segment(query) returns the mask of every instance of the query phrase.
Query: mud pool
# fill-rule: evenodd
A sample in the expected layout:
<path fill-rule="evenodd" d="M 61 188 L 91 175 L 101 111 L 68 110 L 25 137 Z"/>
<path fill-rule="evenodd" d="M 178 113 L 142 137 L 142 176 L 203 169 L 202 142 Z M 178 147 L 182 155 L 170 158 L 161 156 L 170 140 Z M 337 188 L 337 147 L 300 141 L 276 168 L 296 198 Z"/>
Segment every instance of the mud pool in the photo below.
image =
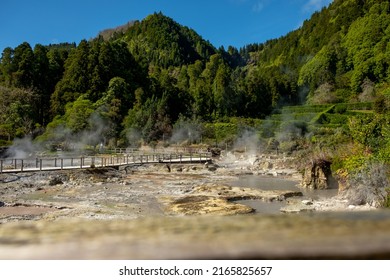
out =
<path fill-rule="evenodd" d="M 255 189 L 268 190 L 286 190 L 302 192 L 302 196 L 298 198 L 301 200 L 311 200 L 328 199 L 336 196 L 338 192 L 338 189 L 315 190 L 306 190 L 299 187 L 299 183 L 297 180 L 293 180 L 289 178 L 280 178 L 267 176 L 251 175 L 243 175 L 228 183 L 229 185 L 241 187 L 247 187 Z M 240 200 L 240 199 L 233 202 L 246 205 L 254 209 L 254 214 L 282 214 L 281 209 L 288 204 L 288 200 L 267 202 L 259 199 L 250 199 Z"/>

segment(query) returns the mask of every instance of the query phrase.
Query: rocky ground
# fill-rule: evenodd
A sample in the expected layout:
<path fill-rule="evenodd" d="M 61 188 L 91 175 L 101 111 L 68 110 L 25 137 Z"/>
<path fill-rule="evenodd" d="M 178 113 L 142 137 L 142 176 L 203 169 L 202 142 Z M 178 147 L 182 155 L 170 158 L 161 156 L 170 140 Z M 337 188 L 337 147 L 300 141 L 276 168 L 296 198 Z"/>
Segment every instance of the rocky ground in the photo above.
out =
<path fill-rule="evenodd" d="M 359 256 L 374 257 L 390 256 L 390 247 L 381 245 L 389 241 L 390 226 L 387 211 L 371 211 L 352 218 L 339 213 L 354 212 L 350 210 L 372 210 L 370 206 L 350 206 L 347 201 L 337 197 L 316 200 L 303 198 L 301 192 L 294 190 L 264 190 L 229 185 L 238 175 L 249 174 L 293 179 L 299 182 L 301 176 L 293 167 L 293 159 L 282 157 L 267 156 L 255 157 L 229 154 L 223 156 L 212 164 L 204 165 L 137 165 L 121 170 L 109 168 L 95 168 L 80 170 L 13 174 L 0 174 L 0 258 L 114 258 L 249 258 L 253 257 L 266 258 L 344 257 Z M 285 200 L 287 204 L 278 215 L 261 215 L 248 206 L 234 202 L 243 199 L 255 199 L 269 202 Z M 361 252 L 355 246 L 370 238 L 368 230 L 379 237 Z M 312 214 L 284 214 L 308 211 Z"/>
<path fill-rule="evenodd" d="M 203 214 L 228 215 L 251 213 L 254 209 L 233 202 L 238 199 L 284 200 L 288 197 L 302 195 L 295 191 L 263 191 L 229 186 L 227 182 L 231 181 L 240 173 L 247 174 L 250 170 L 246 168 L 233 168 L 223 165 L 199 165 L 172 165 L 168 167 L 164 165 L 145 165 L 119 170 L 111 168 L 95 168 L 73 171 L 39 172 L 40 173 L 1 174 L 1 182 L 0 195 L 3 207 L 0 208 L 0 223 L 19 220 L 57 219 L 61 217 L 73 217 L 99 219 L 131 219 L 149 216 L 180 215 L 199 215 Z"/>

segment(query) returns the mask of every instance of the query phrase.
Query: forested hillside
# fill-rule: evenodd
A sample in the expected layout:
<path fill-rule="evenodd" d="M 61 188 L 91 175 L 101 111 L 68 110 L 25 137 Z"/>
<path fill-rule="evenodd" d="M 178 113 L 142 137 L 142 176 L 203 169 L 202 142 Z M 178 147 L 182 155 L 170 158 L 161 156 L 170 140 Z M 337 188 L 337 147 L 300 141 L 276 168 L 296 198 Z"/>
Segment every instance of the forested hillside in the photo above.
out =
<path fill-rule="evenodd" d="M 216 48 L 190 28 L 183 26 L 160 13 L 153 14 L 140 21 L 133 21 L 123 26 L 102 32 L 93 40 L 45 46 L 39 44 L 33 47 L 26 42 L 14 48 L 10 46 L 2 51 L 0 67 L 0 142 L 8 145 L 14 138 L 27 136 L 58 143 L 72 137 L 79 138 L 81 133 L 94 132 L 94 136 L 87 141 L 90 146 L 99 143 L 125 146 L 134 144 L 135 139 L 148 143 L 170 138 L 178 127 L 188 124 L 204 127 L 201 132 L 203 139 L 216 138 L 219 131 L 210 131 L 210 127 L 226 129 L 219 138 L 228 138 L 229 130 L 238 133 L 236 128 L 246 126 L 261 130 L 263 136 L 276 137 L 274 133 L 264 133 L 266 123 L 272 113 L 280 113 L 283 107 L 289 105 L 344 104 L 366 103 L 368 107 L 364 115 L 354 112 L 354 120 L 360 124 L 371 124 L 375 118 L 377 124 L 362 136 L 356 136 L 362 144 L 381 151 L 383 159 L 389 155 L 389 138 L 390 54 L 390 5 L 388 0 L 335 0 L 330 6 L 317 12 L 298 29 L 280 38 L 236 48 Z M 379 134 L 382 140 L 375 145 L 371 143 Z M 343 135 L 352 135 L 359 132 L 349 131 Z"/>

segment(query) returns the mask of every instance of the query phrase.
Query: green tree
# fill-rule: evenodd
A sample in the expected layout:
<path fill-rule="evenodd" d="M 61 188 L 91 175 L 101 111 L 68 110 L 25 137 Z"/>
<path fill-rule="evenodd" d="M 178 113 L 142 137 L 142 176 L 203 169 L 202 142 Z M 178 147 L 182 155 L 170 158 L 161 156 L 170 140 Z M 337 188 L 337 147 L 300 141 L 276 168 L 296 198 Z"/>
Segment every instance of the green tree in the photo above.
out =
<path fill-rule="evenodd" d="M 12 48 L 8 47 L 6 48 L 5 48 L 2 54 L 0 67 L 1 71 L 2 77 L 1 79 L 4 84 L 4 85 L 9 87 L 13 85 L 13 74 L 17 69 L 17 65 L 13 62 L 14 51 Z"/>
<path fill-rule="evenodd" d="M 22 137 L 26 135 L 33 135 L 35 132 L 36 125 L 33 105 L 36 103 L 36 94 L 32 91 L 28 89 L 6 88 L 0 86 L 0 114 L 1 132 L 0 137 L 10 140 L 16 137 Z"/>
<path fill-rule="evenodd" d="M 259 68 L 252 68 L 247 74 L 244 85 L 245 89 L 243 98 L 244 100 L 244 107 L 243 112 L 245 112 L 245 115 L 251 117 L 264 117 L 269 114 L 272 108 L 272 97 L 271 92 L 261 74 Z"/>
<path fill-rule="evenodd" d="M 36 113 L 36 122 L 45 125 L 49 122 L 50 102 L 50 97 L 54 89 L 55 85 L 55 81 L 51 80 L 52 76 L 50 72 L 50 66 L 49 59 L 47 54 L 48 52 L 47 48 L 39 44 L 37 44 L 34 49 L 34 56 L 35 60 L 34 67 L 34 72 L 33 87 L 37 94 L 38 98 L 37 102 L 34 105 L 34 109 Z"/>
<path fill-rule="evenodd" d="M 34 56 L 33 51 L 30 45 L 26 42 L 22 43 L 22 44 L 15 48 L 13 62 L 16 66 L 16 70 L 13 74 L 14 78 L 13 77 L 14 85 L 17 87 L 25 88 L 29 88 L 33 87 L 34 75 Z"/>
<path fill-rule="evenodd" d="M 84 130 L 90 129 L 88 121 L 94 111 L 94 107 L 92 102 L 90 100 L 86 99 L 81 95 L 77 100 L 66 105 L 66 111 L 64 116 L 65 120 L 66 127 L 70 129 L 73 134 L 78 133 Z"/>
<path fill-rule="evenodd" d="M 353 72 L 351 80 L 351 87 L 354 92 L 362 92 L 361 86 L 366 77 L 373 81 L 382 81 L 386 75 L 389 63 L 389 58 L 386 51 L 386 46 L 389 39 L 389 35 L 386 31 L 390 25 L 389 5 L 388 1 L 383 1 L 385 2 L 372 4 L 369 11 L 366 15 L 355 20 L 352 24 L 344 39 L 343 43 L 348 51 L 348 55 L 347 60 L 351 68 L 353 68 Z"/>
<path fill-rule="evenodd" d="M 89 81 L 90 74 L 88 70 L 89 60 L 89 52 L 90 48 L 89 44 L 86 40 L 82 40 L 76 49 L 71 52 L 65 64 L 65 71 L 63 77 L 56 86 L 55 91 L 51 97 L 51 109 L 52 115 L 63 115 L 65 112 L 65 104 L 70 102 L 74 102 L 80 95 L 80 93 L 86 93 L 89 89 L 90 84 Z"/>
<path fill-rule="evenodd" d="M 218 67 L 213 84 L 213 91 L 215 106 L 215 116 L 231 116 L 234 112 L 234 94 L 230 86 L 231 77 L 231 72 L 229 67 L 225 64 L 222 64 Z"/>

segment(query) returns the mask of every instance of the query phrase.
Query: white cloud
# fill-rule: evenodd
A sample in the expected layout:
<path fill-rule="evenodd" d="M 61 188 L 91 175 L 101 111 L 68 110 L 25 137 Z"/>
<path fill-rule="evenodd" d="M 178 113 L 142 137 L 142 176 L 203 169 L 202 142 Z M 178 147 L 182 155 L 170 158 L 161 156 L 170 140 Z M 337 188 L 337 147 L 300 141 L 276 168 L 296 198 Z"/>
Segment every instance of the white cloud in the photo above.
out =
<path fill-rule="evenodd" d="M 263 10 L 265 5 L 264 1 L 260 0 L 261 1 L 257 1 L 252 7 L 252 11 L 257 13 L 262 11 Z"/>
<path fill-rule="evenodd" d="M 230 0 L 230 2 L 236 5 L 241 6 L 245 6 L 249 8 L 250 7 L 252 12 L 257 13 L 258 13 L 262 12 L 264 8 L 265 8 L 269 1 L 270 0 Z"/>

